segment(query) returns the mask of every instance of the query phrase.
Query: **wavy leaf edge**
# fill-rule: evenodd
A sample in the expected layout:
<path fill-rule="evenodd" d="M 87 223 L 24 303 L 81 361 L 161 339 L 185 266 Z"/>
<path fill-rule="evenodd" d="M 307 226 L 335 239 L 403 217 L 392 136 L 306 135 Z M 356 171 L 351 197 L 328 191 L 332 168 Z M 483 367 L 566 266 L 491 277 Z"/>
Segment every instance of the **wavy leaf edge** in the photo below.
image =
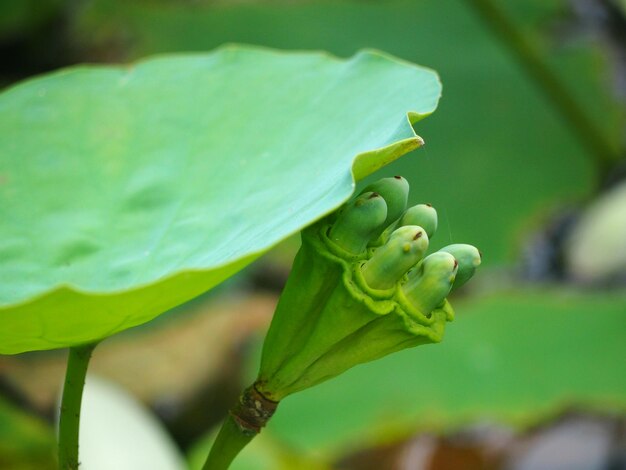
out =
<path fill-rule="evenodd" d="M 345 190 L 338 191 L 335 200 L 326 209 L 321 208 L 308 219 L 300 221 L 301 226 L 295 226 L 269 240 L 261 248 L 254 246 L 225 261 L 209 263 L 203 266 L 183 266 L 167 274 L 147 281 L 110 289 L 86 289 L 70 282 L 59 282 L 29 296 L 0 305 L 0 316 L 11 318 L 13 331 L 26 321 L 32 330 L 26 338 L 12 334 L 5 335 L 0 354 L 16 354 L 33 350 L 53 349 L 102 339 L 124 330 L 150 321 L 166 311 L 208 291 L 233 275 L 284 240 L 337 209 L 353 195 L 357 182 L 400 157 L 424 145 L 424 141 L 415 131 L 414 124 L 436 111 L 441 94 L 441 83 L 436 71 L 414 64 L 373 49 L 362 50 L 345 59 L 320 51 L 281 51 L 269 48 L 244 45 L 227 44 L 209 52 L 162 54 L 147 57 L 128 65 L 77 65 L 25 80 L 0 92 L 0 97 L 29 85 L 73 73 L 86 73 L 96 70 L 104 72 L 129 74 L 147 64 L 169 59 L 200 58 L 218 60 L 220 54 L 231 52 L 267 53 L 273 56 L 304 55 L 322 58 L 350 66 L 364 60 L 383 60 L 428 73 L 434 91 L 429 101 L 416 104 L 421 112 L 407 110 L 396 129 L 381 137 L 382 147 L 361 151 L 349 160 L 347 156 L 341 170 L 345 175 Z M 83 332 L 81 321 L 74 316 L 59 332 L 42 312 L 52 310 L 58 314 L 68 308 L 87 311 L 96 302 L 99 310 L 108 311 L 112 305 L 121 302 L 128 306 L 128 313 L 115 320 L 111 319 L 102 322 L 97 331 Z M 150 300 L 150 290 L 168 286 L 171 290 L 187 284 L 178 294 L 171 294 L 164 299 Z M 19 311 L 29 314 L 25 317 L 19 316 Z M 149 304 L 142 307 L 137 299 Z M 50 329 L 56 332 L 51 336 L 46 332 Z M 31 321 L 37 321 L 36 328 Z"/>
<path fill-rule="evenodd" d="M 428 71 L 434 74 L 441 90 L 441 84 L 438 73 L 432 69 L 411 63 L 375 49 L 363 49 L 347 59 L 342 59 L 324 51 L 283 51 L 265 47 L 233 44 L 226 44 L 208 53 L 157 54 L 139 60 L 127 65 L 80 65 L 72 66 L 47 74 L 25 80 L 2 91 L 0 95 L 4 94 L 33 82 L 44 80 L 52 76 L 60 76 L 78 71 L 95 69 L 114 70 L 126 73 L 132 73 L 134 69 L 152 61 L 176 57 L 184 57 L 203 56 L 236 50 L 260 51 L 280 55 L 303 54 L 318 55 L 337 62 L 348 62 L 355 61 L 364 56 L 376 56 L 398 63 Z M 412 131 L 412 137 L 398 141 L 386 146 L 360 153 L 353 157 L 351 170 L 352 180 L 352 188 L 342 201 L 312 220 L 309 225 L 324 217 L 338 208 L 352 196 L 357 182 L 390 163 L 425 144 L 424 140 L 415 132 L 413 125 L 433 113 L 437 106 L 437 102 L 431 110 L 421 113 L 409 110 L 406 114 L 406 119 Z M 26 306 L 47 297 L 65 292 L 82 296 L 103 297 L 138 291 L 186 274 L 201 273 L 225 268 L 242 259 L 249 259 L 246 265 L 253 261 L 289 237 L 296 234 L 304 227 L 290 232 L 264 249 L 247 252 L 238 258 L 224 263 L 218 263 L 199 268 L 185 268 L 150 282 L 138 284 L 129 288 L 121 289 L 97 291 L 83 290 L 69 283 L 61 283 L 28 299 L 0 306 L 0 311 Z"/>

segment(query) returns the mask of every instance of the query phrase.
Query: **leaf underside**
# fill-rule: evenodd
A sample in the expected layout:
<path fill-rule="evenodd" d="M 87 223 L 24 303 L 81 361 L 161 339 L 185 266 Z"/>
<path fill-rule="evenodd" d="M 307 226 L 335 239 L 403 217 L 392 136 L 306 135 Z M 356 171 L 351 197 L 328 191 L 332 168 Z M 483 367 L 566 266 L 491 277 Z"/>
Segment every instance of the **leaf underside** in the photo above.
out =
<path fill-rule="evenodd" d="M 288 53 L 231 45 L 207 54 L 161 56 L 127 67 L 80 66 L 30 80 L 0 93 L 0 325 L 0 354 L 69 346 L 99 339 L 144 322 L 220 283 L 280 241 L 341 205 L 353 192 L 354 182 L 422 144 L 411 125 L 435 110 L 441 89 L 436 73 L 369 50 L 344 61 L 322 53 Z"/>

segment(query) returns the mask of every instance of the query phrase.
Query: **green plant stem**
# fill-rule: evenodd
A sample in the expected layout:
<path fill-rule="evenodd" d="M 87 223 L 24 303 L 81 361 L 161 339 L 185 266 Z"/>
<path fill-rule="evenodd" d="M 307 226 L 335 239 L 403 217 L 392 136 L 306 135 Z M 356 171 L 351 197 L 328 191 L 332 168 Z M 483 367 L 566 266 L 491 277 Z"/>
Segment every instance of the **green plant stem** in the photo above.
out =
<path fill-rule="evenodd" d="M 558 77 L 545 62 L 538 51 L 519 29 L 514 21 L 510 20 L 501 8 L 492 0 L 467 0 L 468 2 L 499 38 L 510 50 L 536 84 L 545 94 L 548 100 L 566 123 L 571 127 L 577 137 L 594 159 L 601 178 L 604 179 L 615 163 L 619 160 L 620 152 L 612 146 L 610 142 L 597 126 L 588 117 L 585 112 Z"/>
<path fill-rule="evenodd" d="M 97 343 L 93 343 L 79 346 L 71 347 L 69 353 L 60 413 L 58 451 L 59 469 L 64 470 L 76 470 L 79 466 L 78 456 L 80 412 L 85 378 L 91 354 Z"/>
<path fill-rule="evenodd" d="M 229 414 L 221 428 L 204 465 L 202 470 L 226 470 L 237 455 L 253 438 L 256 434 L 248 435 L 244 434 L 237 425 L 230 414 Z"/>
<path fill-rule="evenodd" d="M 256 382 L 243 391 L 238 400 L 230 411 L 218 434 L 202 470 L 226 470 L 239 453 L 261 430 L 267 423 L 274 413 L 278 405 L 278 401 L 272 401 L 259 391 Z"/>

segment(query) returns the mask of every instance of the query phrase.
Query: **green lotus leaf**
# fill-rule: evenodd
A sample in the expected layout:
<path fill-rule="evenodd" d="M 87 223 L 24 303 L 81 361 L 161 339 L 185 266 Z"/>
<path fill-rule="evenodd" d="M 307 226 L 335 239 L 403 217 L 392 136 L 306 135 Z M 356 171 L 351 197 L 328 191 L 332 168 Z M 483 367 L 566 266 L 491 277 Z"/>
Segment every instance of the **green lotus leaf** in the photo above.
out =
<path fill-rule="evenodd" d="M 0 353 L 8 354 L 73 345 L 95 340 L 145 322 L 218 284 L 283 239 L 341 205 L 354 191 L 354 182 L 422 144 L 411 125 L 435 110 L 441 90 L 436 73 L 369 50 L 344 61 L 321 53 L 287 53 L 230 45 L 209 54 L 159 56 L 128 67 L 79 66 L 28 81 L 0 93 Z"/>

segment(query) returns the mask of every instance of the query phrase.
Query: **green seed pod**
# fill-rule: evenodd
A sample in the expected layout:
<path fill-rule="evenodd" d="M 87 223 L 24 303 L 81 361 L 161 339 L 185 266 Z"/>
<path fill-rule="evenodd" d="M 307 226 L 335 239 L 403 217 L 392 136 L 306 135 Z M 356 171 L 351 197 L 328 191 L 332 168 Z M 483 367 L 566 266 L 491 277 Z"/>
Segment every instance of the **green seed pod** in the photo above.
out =
<path fill-rule="evenodd" d="M 451 253 L 458 262 L 459 266 L 452 290 L 454 290 L 465 284 L 474 274 L 477 268 L 481 263 L 481 255 L 478 249 L 472 245 L 464 244 L 453 244 L 445 247 L 438 251 Z"/>
<path fill-rule="evenodd" d="M 400 176 L 396 176 L 388 178 L 383 178 L 367 186 L 361 193 L 374 192 L 380 194 L 384 199 L 387 205 L 387 216 L 385 222 L 373 236 L 372 240 L 376 240 L 387 226 L 399 219 L 406 208 L 409 191 L 409 185 L 406 179 Z"/>
<path fill-rule="evenodd" d="M 381 180 L 369 186 L 365 192 L 336 211 L 301 231 L 302 244 L 296 256 L 289 278 L 280 298 L 263 346 L 259 371 L 256 381 L 244 391 L 236 405 L 230 410 L 229 427 L 247 440 L 256 435 L 272 416 L 280 400 L 292 394 L 328 380 L 359 364 L 371 361 L 406 348 L 440 342 L 443 338 L 446 323 L 454 319 L 454 312 L 446 297 L 454 284 L 459 268 L 458 256 L 462 264 L 457 285 L 467 281 L 480 261 L 476 261 L 477 250 L 467 245 L 452 245 L 421 260 L 437 225 L 437 212 L 429 205 L 419 205 L 410 209 L 398 220 L 406 204 L 408 185 L 404 179 L 398 177 Z M 217 442 L 225 435 L 220 431 Z"/>
<path fill-rule="evenodd" d="M 439 251 L 428 256 L 415 268 L 408 280 L 402 287 L 403 294 L 412 306 L 425 315 L 428 315 L 431 311 L 440 306 L 450 291 L 454 282 L 458 267 L 458 263 L 454 256 L 449 253 Z"/>
<path fill-rule="evenodd" d="M 373 289 L 389 289 L 413 266 L 422 258 L 428 247 L 429 239 L 423 227 L 408 225 L 394 231 L 385 245 L 376 249 L 370 259 L 361 266 L 363 278 L 368 286 Z"/>
<path fill-rule="evenodd" d="M 343 250 L 330 240 L 328 222 L 323 220 L 302 231 L 302 245 L 296 257 L 292 271 L 280 299 L 264 344 L 259 374 L 255 384 L 256 390 L 269 400 L 278 401 L 291 394 L 329 379 L 354 366 L 408 347 L 441 341 L 446 323 L 453 320 L 454 313 L 446 301 L 427 317 L 410 305 L 402 294 L 399 283 L 386 290 L 371 289 L 365 282 L 361 268 L 364 260 L 350 255 L 347 259 Z"/>
<path fill-rule="evenodd" d="M 340 214 L 330 230 L 329 236 L 330 240 L 349 253 L 357 255 L 364 251 L 369 241 L 378 235 L 374 234 L 383 226 L 387 216 L 387 206 L 385 200 L 378 193 L 372 192 L 367 192 L 360 195 L 355 199 L 349 202 Z"/>
<path fill-rule="evenodd" d="M 437 228 L 438 222 L 437 211 L 429 204 L 420 204 L 407 209 L 406 211 L 402 216 L 399 222 L 398 226 L 413 225 L 417 225 L 424 228 L 429 238 L 432 238 Z"/>

